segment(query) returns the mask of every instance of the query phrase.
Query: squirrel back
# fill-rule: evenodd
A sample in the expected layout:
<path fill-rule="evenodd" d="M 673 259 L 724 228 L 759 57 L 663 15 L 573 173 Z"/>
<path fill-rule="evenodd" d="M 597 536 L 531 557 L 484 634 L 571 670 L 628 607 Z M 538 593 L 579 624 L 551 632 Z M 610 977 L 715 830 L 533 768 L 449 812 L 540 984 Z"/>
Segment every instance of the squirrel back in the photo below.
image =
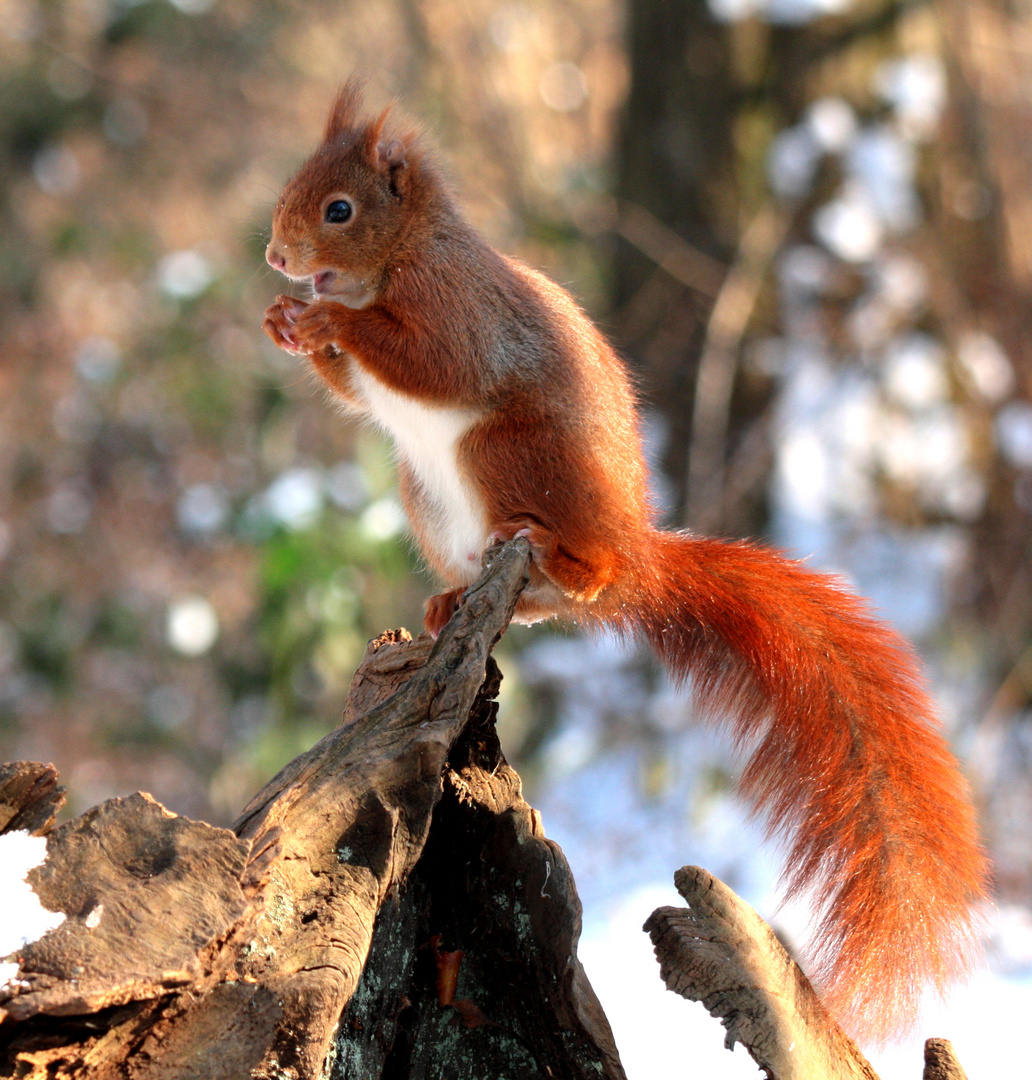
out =
<path fill-rule="evenodd" d="M 939 729 L 915 662 L 905 644 L 837 583 L 765 548 L 658 530 L 650 502 L 634 392 L 625 365 L 564 289 L 490 247 L 464 219 L 443 175 L 417 133 L 391 127 L 388 115 L 363 119 L 357 85 L 349 82 L 332 107 L 323 144 L 285 187 L 275 212 L 267 259 L 274 268 L 312 287 L 312 303 L 281 295 L 266 313 L 265 330 L 279 346 L 307 357 L 337 400 L 382 426 L 396 440 L 402 498 L 424 556 L 451 588 L 428 601 L 426 627 L 438 632 L 479 570 L 481 552 L 494 540 L 526 535 L 533 550 L 531 584 L 518 603 L 517 618 L 527 622 L 555 616 L 586 625 L 602 623 L 646 639 L 678 680 L 686 680 L 751 755 L 741 783 L 746 796 L 767 815 L 770 832 L 788 842 L 788 888 L 812 895 L 818 924 L 810 968 L 834 1009 L 859 1033 L 882 1038 L 907 1028 L 920 986 L 943 988 L 971 964 L 988 874 L 966 785 Z"/>

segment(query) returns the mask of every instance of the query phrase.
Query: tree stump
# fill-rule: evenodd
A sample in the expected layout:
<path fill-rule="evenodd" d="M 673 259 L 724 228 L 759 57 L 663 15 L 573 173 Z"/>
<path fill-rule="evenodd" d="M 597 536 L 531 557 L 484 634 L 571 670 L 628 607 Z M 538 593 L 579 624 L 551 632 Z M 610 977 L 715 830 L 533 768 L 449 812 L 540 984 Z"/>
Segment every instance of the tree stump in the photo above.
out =
<path fill-rule="evenodd" d="M 281 771 L 250 803 L 230 831 L 177 817 L 143 793 L 111 800 L 60 826 L 52 825 L 63 798 L 54 767 L 22 762 L 0 768 L 0 878 L 11 861 L 3 844 L 45 836 L 46 858 L 24 877 L 44 909 L 64 914 L 61 923 L 13 952 L 0 967 L 0 1076 L 45 1080 L 403 1080 L 407 1079 L 620 1080 L 624 1075 L 609 1026 L 576 955 L 581 910 L 568 864 L 521 795 L 520 779 L 503 758 L 494 729 L 499 673 L 489 653 L 508 623 L 530 566 L 527 541 L 516 540 L 490 551 L 487 567 L 437 641 L 390 631 L 371 643 L 352 684 L 341 725 Z M 691 910 L 660 909 L 649 921 L 666 980 L 677 991 L 703 1000 L 772 1078 L 874 1077 L 787 957 L 770 953 L 773 934 L 745 904 L 703 872 L 685 867 L 678 879 Z M 701 965 L 691 958 L 700 944 L 753 966 L 728 980 L 733 964 Z"/>

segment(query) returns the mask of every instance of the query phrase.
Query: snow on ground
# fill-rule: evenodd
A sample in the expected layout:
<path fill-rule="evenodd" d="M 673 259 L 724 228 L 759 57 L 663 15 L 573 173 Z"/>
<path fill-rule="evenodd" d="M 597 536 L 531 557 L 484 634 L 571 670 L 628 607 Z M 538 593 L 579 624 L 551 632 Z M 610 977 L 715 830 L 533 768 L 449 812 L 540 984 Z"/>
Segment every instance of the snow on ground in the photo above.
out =
<path fill-rule="evenodd" d="M 43 862 L 46 856 L 46 838 L 33 836 L 22 830 L 0 835 L 0 960 L 60 925 L 66 918 L 65 913 L 49 911 L 43 908 L 36 894 L 26 880 L 29 871 Z M 7 985 L 17 977 L 18 964 L 0 962 L 0 987 Z"/>

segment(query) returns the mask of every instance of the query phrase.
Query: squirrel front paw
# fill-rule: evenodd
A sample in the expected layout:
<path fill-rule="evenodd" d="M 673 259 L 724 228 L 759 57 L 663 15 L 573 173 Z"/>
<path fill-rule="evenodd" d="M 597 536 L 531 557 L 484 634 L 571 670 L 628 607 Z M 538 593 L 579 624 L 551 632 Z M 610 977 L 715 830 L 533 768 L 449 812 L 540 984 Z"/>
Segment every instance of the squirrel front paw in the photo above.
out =
<path fill-rule="evenodd" d="M 343 327 L 350 309 L 335 301 L 321 300 L 307 306 L 295 317 L 291 330 L 291 335 L 298 349 L 302 352 L 312 356 L 327 349 L 340 350 Z"/>
<path fill-rule="evenodd" d="M 277 346 L 292 354 L 303 354 L 306 350 L 298 345 L 294 330 L 297 318 L 309 305 L 299 299 L 281 294 L 266 311 L 263 323 L 263 330 Z"/>

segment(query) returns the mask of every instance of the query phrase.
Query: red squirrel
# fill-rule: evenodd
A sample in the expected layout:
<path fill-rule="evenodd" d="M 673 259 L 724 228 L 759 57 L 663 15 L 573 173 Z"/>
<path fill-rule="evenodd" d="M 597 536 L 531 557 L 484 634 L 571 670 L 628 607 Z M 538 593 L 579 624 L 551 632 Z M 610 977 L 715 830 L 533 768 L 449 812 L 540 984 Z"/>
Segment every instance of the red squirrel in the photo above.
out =
<path fill-rule="evenodd" d="M 425 627 L 437 634 L 477 575 L 487 545 L 525 535 L 532 547 L 531 583 L 516 609 L 520 622 L 559 617 L 579 625 L 601 624 L 646 639 L 677 680 L 688 681 L 709 712 L 727 724 L 736 742 L 753 748 L 740 785 L 746 797 L 767 814 L 769 832 L 787 842 L 787 890 L 812 896 L 816 924 L 807 963 L 830 1008 L 860 1036 L 881 1040 L 906 1030 L 926 984 L 941 990 L 968 970 L 975 957 L 979 910 L 987 895 L 988 873 L 966 784 L 942 736 L 909 646 L 838 583 L 762 546 L 658 529 L 649 498 L 635 395 L 624 362 L 564 290 L 527 266 L 494 250 L 467 222 L 422 137 L 383 115 L 364 116 L 359 85 L 352 80 L 338 92 L 326 124 L 323 143 L 284 188 L 275 209 L 267 262 L 290 279 L 311 286 L 311 303 L 281 295 L 266 313 L 264 329 L 279 347 L 309 359 L 335 399 L 389 433 L 396 445 L 402 499 L 424 557 L 450 588 L 427 602 Z"/>

